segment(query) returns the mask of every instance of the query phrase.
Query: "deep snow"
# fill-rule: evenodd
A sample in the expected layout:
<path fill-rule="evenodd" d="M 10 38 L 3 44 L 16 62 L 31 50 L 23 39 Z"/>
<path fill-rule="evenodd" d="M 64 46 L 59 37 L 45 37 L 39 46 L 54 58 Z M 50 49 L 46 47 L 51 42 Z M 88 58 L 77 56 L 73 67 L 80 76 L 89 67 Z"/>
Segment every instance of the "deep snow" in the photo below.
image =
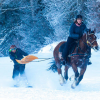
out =
<path fill-rule="evenodd" d="M 26 64 L 26 68 L 25 72 L 29 82 L 33 87 L 34 88 L 19 87 L 17 88 L 13 87 L 13 83 L 14 83 L 12 79 L 13 63 L 9 58 L 10 57 L 1 57 L 0 60 L 0 100 L 100 100 L 100 66 L 99 68 L 100 62 L 99 63 L 100 57 L 100 51 L 96 52 L 92 50 L 92 58 L 91 56 L 92 65 L 88 66 L 85 74 L 83 79 L 79 85 L 75 89 L 71 89 L 71 87 L 72 81 L 68 81 L 64 86 L 60 86 L 59 81 L 59 77 L 57 73 L 53 73 L 52 71 L 47 71 L 48 67 L 49 68 L 51 60 L 48 60 L 39 62 L 33 62 Z M 32 54 L 40 58 L 49 58 L 53 57 L 53 56 L 52 52 L 57 43 L 53 43 L 53 44 L 47 46 L 40 50 L 38 54 Z M 69 72 L 69 76 L 73 75 L 73 71 L 70 67 Z M 36 60 L 38 61 L 40 59 Z M 64 69 L 64 67 L 61 68 Z"/>

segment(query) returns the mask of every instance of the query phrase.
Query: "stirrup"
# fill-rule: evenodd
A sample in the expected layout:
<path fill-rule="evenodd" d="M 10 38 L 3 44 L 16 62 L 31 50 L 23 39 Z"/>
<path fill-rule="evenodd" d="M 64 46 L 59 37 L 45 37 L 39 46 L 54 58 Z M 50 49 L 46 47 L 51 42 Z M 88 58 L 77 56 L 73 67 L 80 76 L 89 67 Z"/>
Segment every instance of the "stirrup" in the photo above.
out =
<path fill-rule="evenodd" d="M 88 65 L 91 65 L 93 63 L 90 61 L 89 60 Z"/>

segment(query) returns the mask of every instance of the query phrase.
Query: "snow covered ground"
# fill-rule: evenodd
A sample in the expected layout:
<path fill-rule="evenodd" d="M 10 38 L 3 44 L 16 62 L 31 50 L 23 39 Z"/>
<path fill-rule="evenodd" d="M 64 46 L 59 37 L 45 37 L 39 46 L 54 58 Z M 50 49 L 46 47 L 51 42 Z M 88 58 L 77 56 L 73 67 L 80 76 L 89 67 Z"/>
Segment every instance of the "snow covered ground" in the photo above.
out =
<path fill-rule="evenodd" d="M 47 68 L 49 68 L 51 60 L 44 61 L 38 62 L 33 62 L 26 64 L 26 75 L 31 86 L 32 84 L 33 88 L 19 87 L 18 88 L 14 87 L 13 88 L 13 83 L 14 83 L 12 79 L 13 63 L 9 58 L 10 57 L 1 57 L 0 60 L 0 100 L 100 100 L 100 51 L 96 52 L 92 51 L 92 58 L 91 56 L 92 65 L 88 66 L 85 74 L 83 79 L 79 85 L 75 89 L 71 89 L 71 87 L 72 81 L 68 81 L 64 86 L 60 86 L 59 82 L 59 78 L 57 73 L 53 73 L 52 71 L 47 71 Z M 38 54 L 32 54 L 40 58 L 49 58 L 53 57 L 52 51 L 56 44 L 56 43 L 53 44 L 48 46 L 40 50 Z M 71 68 L 69 70 L 69 76 L 73 75 L 73 72 Z M 64 67 L 61 68 L 64 69 Z"/>

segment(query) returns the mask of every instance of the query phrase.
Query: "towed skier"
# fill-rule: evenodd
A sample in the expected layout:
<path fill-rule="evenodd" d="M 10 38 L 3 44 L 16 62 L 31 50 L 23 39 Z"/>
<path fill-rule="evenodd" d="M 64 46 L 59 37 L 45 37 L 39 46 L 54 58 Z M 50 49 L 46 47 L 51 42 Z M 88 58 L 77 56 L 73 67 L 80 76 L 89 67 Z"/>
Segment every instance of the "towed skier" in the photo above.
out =
<path fill-rule="evenodd" d="M 18 76 L 20 75 L 20 76 L 25 78 L 26 77 L 25 74 L 25 64 L 20 64 L 15 60 L 18 59 L 16 60 L 20 60 L 24 57 L 22 56 L 27 56 L 28 54 L 20 49 L 21 48 L 17 48 L 15 45 L 11 45 L 11 46 L 9 50 L 9 55 L 11 60 L 13 61 L 14 65 L 13 73 L 12 78 L 15 80 L 17 80 Z"/>

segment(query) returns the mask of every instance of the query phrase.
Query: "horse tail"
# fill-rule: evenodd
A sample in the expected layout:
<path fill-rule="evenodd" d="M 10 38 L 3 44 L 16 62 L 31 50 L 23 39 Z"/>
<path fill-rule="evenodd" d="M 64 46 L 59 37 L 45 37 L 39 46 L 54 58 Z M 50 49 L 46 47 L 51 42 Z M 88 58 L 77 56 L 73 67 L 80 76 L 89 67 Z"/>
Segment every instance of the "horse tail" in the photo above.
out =
<path fill-rule="evenodd" d="M 51 65 L 47 70 L 49 70 L 47 71 L 52 70 L 54 73 L 57 72 L 57 67 L 54 59 L 51 63 L 50 61 Z"/>
<path fill-rule="evenodd" d="M 48 70 L 52 70 L 54 73 L 58 71 L 57 70 L 56 62 L 59 62 L 59 58 L 58 53 L 59 55 L 59 49 L 62 44 L 66 42 L 67 41 L 63 41 L 59 43 L 55 48 L 53 52 L 53 53 L 55 60 L 52 61 L 51 64 L 50 68 L 46 69 Z"/>

